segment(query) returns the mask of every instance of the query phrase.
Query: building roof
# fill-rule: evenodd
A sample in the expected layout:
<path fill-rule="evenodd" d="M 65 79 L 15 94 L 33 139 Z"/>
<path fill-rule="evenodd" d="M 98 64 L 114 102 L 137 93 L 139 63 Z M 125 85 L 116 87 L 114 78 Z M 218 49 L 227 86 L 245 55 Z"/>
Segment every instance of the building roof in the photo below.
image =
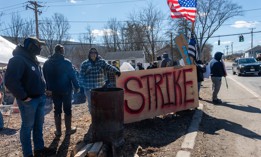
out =
<path fill-rule="evenodd" d="M 246 53 L 251 52 L 261 52 L 261 46 L 259 45 L 255 47 L 253 47 L 253 48 L 246 51 Z"/>
<path fill-rule="evenodd" d="M 144 52 L 142 51 L 120 51 L 116 52 L 107 52 L 102 54 L 102 58 L 106 60 L 122 60 L 131 59 L 144 58 Z"/>
<path fill-rule="evenodd" d="M 156 52 L 157 57 L 158 56 L 162 56 L 164 52 L 165 53 L 168 53 L 170 58 L 172 56 L 171 53 L 171 46 L 170 45 L 166 45 L 166 46 Z M 174 60 L 178 60 L 181 59 L 181 56 L 177 48 L 178 47 L 173 47 L 173 56 Z"/>

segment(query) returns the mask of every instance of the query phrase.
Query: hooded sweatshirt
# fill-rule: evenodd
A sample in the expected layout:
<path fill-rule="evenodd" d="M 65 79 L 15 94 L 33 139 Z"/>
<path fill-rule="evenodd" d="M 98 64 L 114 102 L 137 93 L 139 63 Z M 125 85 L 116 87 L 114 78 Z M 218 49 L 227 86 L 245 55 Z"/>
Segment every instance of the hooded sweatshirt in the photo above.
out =
<path fill-rule="evenodd" d="M 76 90 L 77 88 L 78 90 L 79 86 L 78 82 L 76 78 L 75 72 L 73 69 L 73 67 L 71 61 L 65 58 L 62 54 L 58 53 L 54 53 L 44 64 L 43 69 L 44 76 L 46 81 L 47 89 L 47 90 L 51 91 L 55 94 L 65 95 L 67 94 L 71 94 L 72 92 L 73 86 L 72 88 L 72 84 Z"/>
<path fill-rule="evenodd" d="M 20 100 L 24 100 L 28 97 L 32 98 L 36 98 L 41 96 L 44 95 L 45 91 L 45 83 L 42 76 L 41 67 L 40 68 L 39 63 L 37 60 L 36 56 L 31 54 L 29 51 L 20 45 L 19 44 L 13 52 L 13 56 L 9 61 L 5 75 L 5 85 L 10 92 L 18 99 Z"/>
<path fill-rule="evenodd" d="M 210 65 L 211 73 L 209 74 L 213 77 L 221 77 L 226 75 L 226 71 L 225 71 L 223 62 L 222 61 L 222 57 L 223 53 L 219 52 L 218 52 L 214 55 L 214 59 L 211 60 Z"/>
<path fill-rule="evenodd" d="M 99 58 L 98 51 L 96 54 L 97 56 L 95 61 L 93 61 L 90 57 L 90 52 L 88 56 L 88 60 L 86 60 L 81 64 L 79 82 L 81 87 L 85 88 L 86 89 L 100 88 L 104 86 L 106 81 L 105 79 L 106 75 L 105 77 L 106 72 L 111 72 L 115 73 L 120 71 L 119 70 L 113 66 L 109 64 L 104 60 L 100 57 Z"/>

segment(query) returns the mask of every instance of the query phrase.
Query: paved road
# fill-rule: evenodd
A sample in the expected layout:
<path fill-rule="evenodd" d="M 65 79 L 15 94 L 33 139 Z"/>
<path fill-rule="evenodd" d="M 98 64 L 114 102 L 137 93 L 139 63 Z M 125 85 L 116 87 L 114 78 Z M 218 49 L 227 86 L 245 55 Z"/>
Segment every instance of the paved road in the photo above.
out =
<path fill-rule="evenodd" d="M 239 82 L 243 84 L 250 89 L 256 93 L 258 93 L 261 98 L 261 76 L 252 75 L 246 76 L 242 76 L 232 75 L 232 63 L 230 62 L 226 62 L 227 71 L 229 75 L 229 77 L 234 79 Z"/>
<path fill-rule="evenodd" d="M 211 102 L 211 81 L 209 80 L 204 81 L 202 92 L 204 101 L 200 102 L 204 104 L 203 116 L 197 137 L 195 147 L 191 156 L 216 156 L 238 157 L 261 157 L 261 92 L 260 88 L 261 82 L 261 76 L 246 76 L 242 77 L 234 76 L 233 77 L 229 62 L 227 65 L 228 73 L 227 81 L 228 83 L 228 88 L 226 88 L 225 79 L 222 80 L 222 87 L 219 96 L 223 101 L 223 103 L 219 105 L 213 105 Z"/>

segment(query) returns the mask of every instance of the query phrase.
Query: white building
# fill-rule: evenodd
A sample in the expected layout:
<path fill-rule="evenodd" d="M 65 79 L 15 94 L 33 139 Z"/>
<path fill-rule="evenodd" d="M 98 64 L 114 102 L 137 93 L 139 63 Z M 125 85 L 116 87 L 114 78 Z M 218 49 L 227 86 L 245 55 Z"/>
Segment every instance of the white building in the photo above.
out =
<path fill-rule="evenodd" d="M 134 68 L 136 67 L 137 63 L 141 62 L 144 66 L 145 60 L 145 55 L 143 51 L 119 51 L 117 52 L 107 52 L 102 54 L 102 58 L 109 62 L 110 63 L 115 60 L 118 61 L 119 65 L 120 66 L 123 62 L 127 62 L 134 66 Z"/>

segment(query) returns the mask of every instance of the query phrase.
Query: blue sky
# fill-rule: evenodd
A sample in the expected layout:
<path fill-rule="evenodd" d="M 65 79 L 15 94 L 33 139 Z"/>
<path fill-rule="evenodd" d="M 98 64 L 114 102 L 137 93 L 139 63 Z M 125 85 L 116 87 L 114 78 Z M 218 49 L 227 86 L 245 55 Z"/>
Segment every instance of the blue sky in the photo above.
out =
<path fill-rule="evenodd" d="M 42 13 L 39 18 L 50 17 L 55 13 L 63 13 L 70 23 L 71 27 L 70 32 L 74 40 L 77 40 L 79 33 L 85 32 L 87 24 L 88 25 L 97 32 L 103 29 L 107 21 L 112 18 L 115 18 L 119 21 L 123 21 L 127 20 L 130 13 L 146 7 L 148 1 L 150 1 L 157 6 L 158 9 L 162 10 L 165 15 L 169 15 L 169 9 L 166 0 L 44 0 L 38 1 L 42 6 L 43 4 Z M 231 34 L 244 33 L 250 32 L 252 27 L 256 31 L 261 31 L 260 23 L 261 21 L 261 0 L 230 0 L 242 6 L 244 10 L 251 10 L 249 11 L 245 11 L 243 16 L 233 18 L 228 21 L 214 34 L 215 36 Z M 0 11 L 4 11 L 4 14 L 1 20 L 2 24 L 0 30 L 7 28 L 11 18 L 11 12 L 16 12 L 17 10 L 23 18 L 35 17 L 33 11 L 29 9 L 27 11 L 25 8 L 27 1 L 23 0 L 1 0 Z M 220 37 L 221 45 L 217 45 L 218 38 L 211 38 L 208 42 L 214 46 L 214 52 L 219 51 L 226 52 L 226 46 L 230 47 L 227 51 L 231 52 L 231 45 L 233 42 L 233 51 L 246 50 L 251 47 L 251 34 L 244 35 L 245 42 L 239 42 L 238 36 Z M 254 33 L 254 46 L 261 45 L 261 33 Z"/>

